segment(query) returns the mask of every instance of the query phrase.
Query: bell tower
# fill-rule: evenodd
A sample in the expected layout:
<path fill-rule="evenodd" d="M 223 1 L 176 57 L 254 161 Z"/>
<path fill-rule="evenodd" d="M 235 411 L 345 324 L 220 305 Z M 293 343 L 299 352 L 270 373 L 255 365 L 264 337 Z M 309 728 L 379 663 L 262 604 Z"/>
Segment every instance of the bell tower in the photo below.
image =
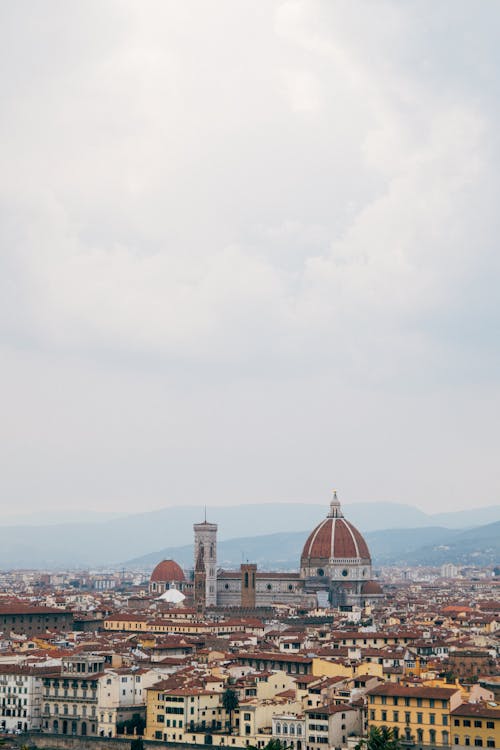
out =
<path fill-rule="evenodd" d="M 193 525 L 194 533 L 194 548 L 195 580 L 198 575 L 198 589 L 199 593 L 198 598 L 202 597 L 201 580 L 202 569 L 204 568 L 204 607 L 217 606 L 217 524 L 208 522 L 205 517 L 204 521 Z"/>

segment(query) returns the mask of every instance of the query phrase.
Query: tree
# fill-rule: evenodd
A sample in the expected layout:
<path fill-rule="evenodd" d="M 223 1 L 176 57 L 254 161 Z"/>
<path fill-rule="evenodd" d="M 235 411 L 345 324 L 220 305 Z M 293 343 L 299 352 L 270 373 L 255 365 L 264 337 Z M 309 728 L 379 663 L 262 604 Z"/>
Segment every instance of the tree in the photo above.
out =
<path fill-rule="evenodd" d="M 383 726 L 384 727 L 371 727 L 369 733 L 368 738 L 363 740 L 356 746 L 355 750 L 401 750 L 401 744 L 394 729 Z"/>
<path fill-rule="evenodd" d="M 291 750 L 291 746 L 282 741 L 278 739 L 271 739 L 264 747 L 262 750 Z M 249 746 L 247 750 L 258 750 L 253 746 Z"/>
<path fill-rule="evenodd" d="M 138 737 L 131 740 L 131 746 L 130 750 L 144 750 L 144 746 L 142 737 Z"/>
<path fill-rule="evenodd" d="M 233 733 L 232 732 L 232 717 L 233 711 L 237 708 L 239 704 L 238 697 L 237 693 L 231 688 L 227 688 L 224 693 L 222 697 L 222 703 L 224 708 L 229 715 L 229 734 Z"/>

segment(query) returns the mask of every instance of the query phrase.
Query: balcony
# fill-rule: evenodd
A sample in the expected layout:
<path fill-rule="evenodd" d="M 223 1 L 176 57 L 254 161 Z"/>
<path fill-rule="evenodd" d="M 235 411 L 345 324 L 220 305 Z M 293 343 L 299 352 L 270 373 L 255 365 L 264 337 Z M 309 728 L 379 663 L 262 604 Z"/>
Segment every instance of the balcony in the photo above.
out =
<path fill-rule="evenodd" d="M 43 694 L 42 699 L 45 701 L 50 701 L 60 703 L 75 703 L 75 702 L 83 704 L 97 704 L 98 700 L 97 697 L 93 698 L 78 696 L 55 696 L 52 694 Z"/>

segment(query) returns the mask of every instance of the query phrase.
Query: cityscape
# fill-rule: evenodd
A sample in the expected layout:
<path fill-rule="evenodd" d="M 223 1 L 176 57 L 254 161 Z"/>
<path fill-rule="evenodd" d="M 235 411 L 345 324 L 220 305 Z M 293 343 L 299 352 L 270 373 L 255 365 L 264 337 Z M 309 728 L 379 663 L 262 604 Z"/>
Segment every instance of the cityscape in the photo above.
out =
<path fill-rule="evenodd" d="M 500 0 L 0 0 L 0 750 L 500 750 Z"/>
<path fill-rule="evenodd" d="M 2 701 L 0 729 L 10 743 L 47 748 L 85 747 L 82 738 L 102 741 L 102 746 L 131 742 L 185 746 L 271 747 L 304 750 L 360 747 L 381 732 L 389 732 L 389 740 L 408 748 L 500 747 L 500 571 L 497 566 L 423 565 L 404 568 L 375 566 L 363 534 L 346 517 L 338 492 L 334 490 L 325 514 L 308 533 L 295 570 L 263 570 L 248 560 L 225 570 L 218 562 L 218 527 L 225 519 L 211 519 L 209 508 L 193 521 L 192 564 L 185 568 L 173 559 L 160 559 L 152 569 L 40 570 L 9 570 L 0 576 L 0 690 Z"/>

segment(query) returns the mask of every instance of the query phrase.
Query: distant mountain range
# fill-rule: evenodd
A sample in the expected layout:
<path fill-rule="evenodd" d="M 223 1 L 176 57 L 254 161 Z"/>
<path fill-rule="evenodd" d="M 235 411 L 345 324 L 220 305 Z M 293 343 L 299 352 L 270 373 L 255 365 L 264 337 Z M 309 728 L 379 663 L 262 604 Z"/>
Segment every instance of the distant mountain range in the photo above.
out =
<path fill-rule="evenodd" d="M 375 565 L 440 565 L 446 562 L 462 565 L 490 565 L 500 562 L 500 522 L 463 531 L 438 527 L 432 527 L 412 529 L 391 529 L 368 532 L 365 536 Z M 309 532 L 291 532 L 240 538 L 224 541 L 218 545 L 218 562 L 221 567 L 233 568 L 247 560 L 258 563 L 259 569 L 289 570 L 298 568 L 301 551 Z M 184 545 L 165 549 L 128 561 L 124 567 L 149 569 L 162 559 L 174 559 L 185 568 L 191 568 L 193 563 L 193 545 Z"/>
<path fill-rule="evenodd" d="M 4 515 L 0 551 L 0 569 L 23 568 L 52 569 L 77 568 L 93 568 L 117 565 L 124 560 L 134 560 L 150 555 L 152 550 L 189 549 L 192 542 L 192 524 L 203 519 L 204 509 L 198 506 L 184 506 L 96 520 L 96 514 L 92 513 L 89 520 L 47 524 L 6 525 Z M 243 559 L 259 559 L 276 565 L 297 564 L 297 555 L 307 534 L 327 514 L 327 504 L 272 503 L 264 505 L 250 505 L 208 508 L 208 519 L 218 523 L 221 555 L 227 543 L 227 560 L 237 564 Z M 456 530 L 500 521 L 500 505 L 477 509 L 472 514 L 466 512 L 427 514 L 412 506 L 394 503 L 354 503 L 343 506 L 346 516 L 364 533 L 371 545 L 370 533 L 380 532 L 384 540 L 380 548 L 380 561 L 387 559 L 384 555 L 405 552 L 408 556 L 416 540 L 421 538 L 423 546 L 432 534 L 432 541 L 440 528 L 441 539 L 448 541 Z M 377 536 L 374 536 L 373 553 L 377 560 Z M 400 545 L 399 540 L 407 533 L 405 545 Z M 270 530 L 278 530 L 276 534 L 269 535 Z M 153 552 L 153 557 L 164 552 Z M 391 529 L 398 532 L 387 535 Z"/>

